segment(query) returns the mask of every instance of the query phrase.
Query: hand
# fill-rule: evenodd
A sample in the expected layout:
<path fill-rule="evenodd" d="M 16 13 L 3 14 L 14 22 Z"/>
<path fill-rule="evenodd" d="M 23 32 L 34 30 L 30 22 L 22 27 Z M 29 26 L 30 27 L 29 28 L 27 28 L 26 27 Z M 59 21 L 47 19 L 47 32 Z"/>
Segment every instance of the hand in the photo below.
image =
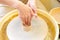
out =
<path fill-rule="evenodd" d="M 25 7 L 25 10 L 24 10 L 25 12 L 23 13 L 22 15 L 19 16 L 21 17 L 22 20 L 24 23 L 23 23 L 24 25 L 31 25 L 31 21 L 33 16 L 37 16 L 35 15 L 37 13 L 36 10 L 37 8 L 36 9 L 35 0 L 30 0 L 28 1 L 27 5 L 24 6 Z M 22 13 L 22 10 L 21 13 Z M 24 15 L 23 14 L 24 14 Z M 22 15 L 23 15 L 23 16 Z"/>
<path fill-rule="evenodd" d="M 19 16 L 20 17 L 23 23 L 23 25 L 27 26 L 25 25 L 30 26 L 31 25 L 31 21 L 34 13 L 30 7 L 26 5 L 25 4 L 22 8 L 22 10 L 19 9 L 19 13 L 20 11 Z"/>

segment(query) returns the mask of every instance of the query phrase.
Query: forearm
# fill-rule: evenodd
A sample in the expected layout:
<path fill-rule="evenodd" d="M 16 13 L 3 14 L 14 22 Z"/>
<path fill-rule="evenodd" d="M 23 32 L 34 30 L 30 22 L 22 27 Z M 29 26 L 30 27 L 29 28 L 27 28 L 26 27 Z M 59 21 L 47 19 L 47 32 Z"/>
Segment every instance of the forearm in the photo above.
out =
<path fill-rule="evenodd" d="M 26 5 L 24 4 L 20 1 L 16 0 L 0 0 L 0 3 L 5 4 L 9 6 L 15 8 L 23 10 L 21 9 Z"/>

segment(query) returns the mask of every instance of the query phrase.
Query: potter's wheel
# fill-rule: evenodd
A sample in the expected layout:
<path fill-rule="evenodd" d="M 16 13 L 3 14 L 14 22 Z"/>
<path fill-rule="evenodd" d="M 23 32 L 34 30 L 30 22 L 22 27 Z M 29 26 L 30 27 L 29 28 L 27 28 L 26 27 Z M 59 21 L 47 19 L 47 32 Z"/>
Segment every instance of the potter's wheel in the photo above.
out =
<path fill-rule="evenodd" d="M 19 39 L 24 40 L 39 40 L 37 39 L 41 40 L 57 40 L 58 39 L 59 31 L 58 24 L 57 23 L 52 16 L 51 17 L 48 13 L 41 10 L 37 10 L 37 15 L 39 18 L 40 19 L 36 18 L 37 19 L 33 18 L 31 23 L 32 23 L 31 27 L 32 25 L 32 29 L 28 32 L 27 32 L 23 30 L 23 25 L 22 27 L 21 21 L 18 17 L 18 12 L 19 11 L 15 10 L 11 12 L 10 12 L 3 17 L 0 23 L 0 37 L 1 35 L 0 39 L 3 40 L 21 40 Z M 48 34 L 47 32 L 48 30 Z M 47 31 L 46 32 L 46 30 L 47 30 Z M 41 37 L 41 35 L 42 35 L 42 36 Z M 43 37 L 43 35 L 44 35 L 44 36 Z M 44 38 L 45 38 L 46 39 L 44 39 Z"/>
<path fill-rule="evenodd" d="M 24 31 L 22 23 L 20 19 L 18 18 L 20 17 L 17 17 L 15 18 L 9 23 L 7 27 L 7 32 L 6 30 L 9 40 L 44 40 L 44 39 L 46 36 L 48 32 L 48 28 L 46 23 L 42 18 L 36 17 L 38 18 L 34 17 L 33 18 L 31 23 L 32 25 L 31 24 L 32 28 L 29 32 Z"/>

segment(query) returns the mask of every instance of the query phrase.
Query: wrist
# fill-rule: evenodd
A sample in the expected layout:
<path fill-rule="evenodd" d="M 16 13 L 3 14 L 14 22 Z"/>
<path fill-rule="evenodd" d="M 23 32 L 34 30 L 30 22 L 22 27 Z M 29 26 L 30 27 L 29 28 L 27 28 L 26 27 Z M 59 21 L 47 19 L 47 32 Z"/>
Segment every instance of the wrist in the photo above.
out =
<path fill-rule="evenodd" d="M 18 1 L 14 3 L 13 6 L 15 8 L 21 10 L 26 6 L 25 4 L 19 1 Z"/>

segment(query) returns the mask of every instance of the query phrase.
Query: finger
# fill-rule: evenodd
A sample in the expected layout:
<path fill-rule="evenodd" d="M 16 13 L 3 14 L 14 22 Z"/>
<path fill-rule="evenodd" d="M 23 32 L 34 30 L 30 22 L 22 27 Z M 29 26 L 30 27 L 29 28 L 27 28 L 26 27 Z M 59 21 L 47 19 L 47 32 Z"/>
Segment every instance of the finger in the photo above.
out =
<path fill-rule="evenodd" d="M 37 9 L 35 5 L 31 5 L 30 3 L 30 7 L 34 13 L 36 13 L 36 9 Z"/>

